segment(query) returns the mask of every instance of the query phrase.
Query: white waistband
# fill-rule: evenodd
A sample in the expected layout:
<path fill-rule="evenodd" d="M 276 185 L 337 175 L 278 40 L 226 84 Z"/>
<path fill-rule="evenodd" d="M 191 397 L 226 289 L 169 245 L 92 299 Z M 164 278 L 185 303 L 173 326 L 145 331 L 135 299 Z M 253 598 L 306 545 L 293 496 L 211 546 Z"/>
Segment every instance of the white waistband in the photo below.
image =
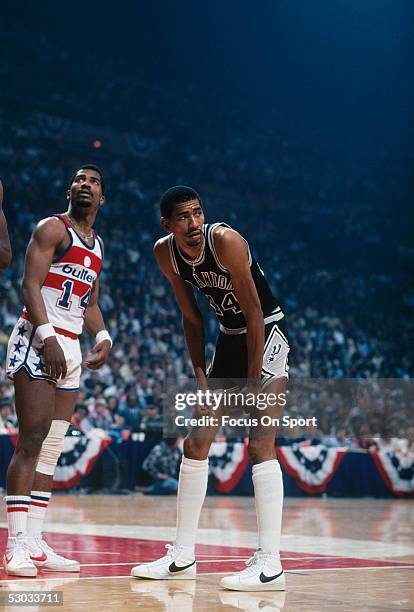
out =
<path fill-rule="evenodd" d="M 232 328 L 227 328 L 220 323 L 220 331 L 226 334 L 233 335 L 237 335 L 244 334 L 248 331 L 246 327 L 240 328 L 230 329 Z M 273 315 L 273 313 L 264 319 L 264 323 L 265 325 L 272 322 L 281 320 L 284 316 L 284 314 L 280 308 L 276 308 Z"/>

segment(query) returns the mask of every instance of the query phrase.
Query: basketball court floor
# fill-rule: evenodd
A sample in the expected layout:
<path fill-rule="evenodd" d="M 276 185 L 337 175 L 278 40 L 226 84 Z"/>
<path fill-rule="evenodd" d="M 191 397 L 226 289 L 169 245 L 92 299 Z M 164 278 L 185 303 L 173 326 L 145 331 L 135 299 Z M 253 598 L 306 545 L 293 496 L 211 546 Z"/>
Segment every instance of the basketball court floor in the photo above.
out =
<path fill-rule="evenodd" d="M 89 496 L 55 495 L 50 508 L 47 539 L 61 554 L 72 556 L 81 562 L 81 575 L 40 573 L 36 579 L 13 578 L 0 571 L 0 593 L 24 590 L 63 591 L 63 605 L 56 610 L 139 610 L 176 612 L 245 610 L 252 611 L 375 611 L 414 610 L 414 504 L 407 500 L 287 498 L 285 504 L 282 543 L 282 559 L 287 579 L 287 592 L 242 593 L 220 590 L 218 584 L 223 575 L 242 569 L 256 545 L 254 498 L 208 497 L 202 513 L 198 542 L 198 577 L 196 581 L 149 581 L 129 578 L 131 567 L 139 562 L 152 560 L 164 554 L 164 546 L 173 539 L 175 518 L 175 497 L 119 496 Z M 0 545 L 3 550 L 6 539 L 5 514 L 0 525 Z M 5 606 L 5 610 L 41 610 L 54 608 L 38 606 L 25 607 Z"/>

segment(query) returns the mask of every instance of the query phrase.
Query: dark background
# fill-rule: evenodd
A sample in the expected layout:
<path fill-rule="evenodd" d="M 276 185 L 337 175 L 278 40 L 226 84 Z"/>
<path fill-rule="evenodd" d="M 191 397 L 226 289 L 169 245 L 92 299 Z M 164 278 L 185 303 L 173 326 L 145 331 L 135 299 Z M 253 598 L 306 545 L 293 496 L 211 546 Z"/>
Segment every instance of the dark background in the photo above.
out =
<path fill-rule="evenodd" d="M 0 173 L 6 185 L 6 204 L 16 259 L 6 279 L 17 295 L 25 245 L 36 220 L 65 207 L 66 181 L 77 165 L 93 160 L 102 165 L 108 181 L 108 203 L 96 223 L 106 241 L 108 266 L 103 276 L 103 287 L 118 299 L 118 312 L 107 310 L 115 334 L 124 329 L 118 313 L 134 303 L 142 321 L 146 312 L 156 326 L 157 314 L 143 294 L 145 286 L 161 284 L 151 256 L 152 241 L 159 236 L 157 201 L 164 190 L 175 183 L 188 183 L 200 191 L 209 221 L 225 220 L 245 234 L 288 314 L 296 361 L 310 364 L 311 375 L 346 376 L 408 376 L 412 374 L 412 318 L 414 308 L 412 222 L 414 4 L 408 0 L 337 0 L 236 2 L 158 1 L 147 2 L 34 4 L 3 3 L 0 22 L 0 126 L 1 142 Z M 38 113 L 70 123 L 63 137 L 49 138 L 38 126 Z M 358 368 L 342 362 L 343 347 L 350 338 L 362 360 Z M 120 143 L 126 134 L 138 134 L 143 142 L 143 155 L 135 155 Z M 141 257 L 138 268 L 125 255 L 125 248 L 138 249 Z M 344 342 L 331 337 L 338 331 L 346 336 Z M 371 360 L 382 355 L 382 364 L 378 369 Z M 97 138 L 102 147 L 93 148 Z"/>

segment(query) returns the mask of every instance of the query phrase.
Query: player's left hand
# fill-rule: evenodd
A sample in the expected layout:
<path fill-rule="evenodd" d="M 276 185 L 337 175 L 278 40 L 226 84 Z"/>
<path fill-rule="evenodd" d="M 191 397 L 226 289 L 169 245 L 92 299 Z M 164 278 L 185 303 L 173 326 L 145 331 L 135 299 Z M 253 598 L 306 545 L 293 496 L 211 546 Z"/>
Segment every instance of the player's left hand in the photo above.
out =
<path fill-rule="evenodd" d="M 84 366 L 91 370 L 98 370 L 106 361 L 108 357 L 111 347 L 111 343 L 107 340 L 103 340 L 103 341 L 95 345 L 92 349 L 88 354 L 84 362 Z"/>

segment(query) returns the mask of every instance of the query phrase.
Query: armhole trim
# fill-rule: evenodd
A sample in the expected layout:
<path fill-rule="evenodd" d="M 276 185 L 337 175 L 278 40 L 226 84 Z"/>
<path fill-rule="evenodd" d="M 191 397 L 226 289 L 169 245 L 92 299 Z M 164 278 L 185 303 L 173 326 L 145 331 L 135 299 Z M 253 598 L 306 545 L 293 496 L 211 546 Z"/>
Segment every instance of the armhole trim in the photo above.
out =
<path fill-rule="evenodd" d="M 224 272 L 229 273 L 229 272 L 220 261 L 217 252 L 215 248 L 213 233 L 214 229 L 219 226 L 223 226 L 229 229 L 233 230 L 228 224 L 221 222 L 212 224 L 209 228 L 208 237 L 208 241 L 211 251 L 216 262 L 219 268 Z M 248 242 L 244 237 L 239 234 L 245 243 L 247 247 L 248 259 L 250 268 L 252 264 L 252 258 Z"/>
<path fill-rule="evenodd" d="M 171 264 L 173 269 L 176 274 L 180 276 L 180 275 L 175 255 L 174 251 L 173 242 L 173 234 L 169 234 L 171 235 L 168 238 L 168 244 L 170 259 Z"/>
<path fill-rule="evenodd" d="M 70 230 L 70 226 L 66 223 L 65 219 L 60 214 L 56 214 L 52 216 L 56 218 L 57 218 L 64 224 L 66 231 L 69 236 L 70 241 L 69 244 L 60 256 L 56 258 L 53 258 L 51 266 L 52 265 L 60 262 L 70 250 L 72 248 L 73 244 L 73 238 L 72 234 Z"/>

